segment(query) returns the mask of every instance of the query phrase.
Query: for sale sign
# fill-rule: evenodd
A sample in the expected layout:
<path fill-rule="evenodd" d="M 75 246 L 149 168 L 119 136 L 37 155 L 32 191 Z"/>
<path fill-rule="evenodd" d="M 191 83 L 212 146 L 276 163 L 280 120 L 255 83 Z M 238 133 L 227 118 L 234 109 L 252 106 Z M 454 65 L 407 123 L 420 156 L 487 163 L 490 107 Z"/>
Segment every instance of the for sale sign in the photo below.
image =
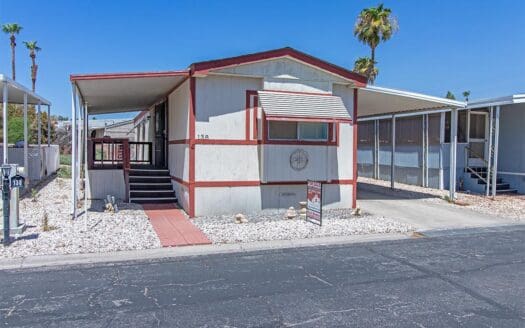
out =
<path fill-rule="evenodd" d="M 322 183 L 314 181 L 307 181 L 307 212 L 306 214 L 307 220 L 313 223 L 321 225 L 322 223 Z"/>

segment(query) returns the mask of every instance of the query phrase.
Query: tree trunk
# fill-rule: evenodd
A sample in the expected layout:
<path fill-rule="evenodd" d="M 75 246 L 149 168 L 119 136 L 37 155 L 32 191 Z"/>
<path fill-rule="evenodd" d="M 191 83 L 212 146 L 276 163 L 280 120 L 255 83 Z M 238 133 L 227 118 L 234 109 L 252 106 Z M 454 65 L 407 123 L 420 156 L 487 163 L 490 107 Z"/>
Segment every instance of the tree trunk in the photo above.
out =
<path fill-rule="evenodd" d="M 373 72 L 375 67 L 375 46 L 371 46 L 371 55 L 370 60 L 371 58 L 371 64 L 368 68 L 367 74 L 368 82 L 369 83 L 373 85 L 374 83 L 374 82 L 371 78 Z"/>
<path fill-rule="evenodd" d="M 12 79 L 15 80 L 16 80 L 15 66 L 15 52 L 16 42 L 14 34 L 13 36 L 12 34 L 10 38 L 11 42 L 11 48 L 12 56 L 11 60 L 12 68 Z"/>
<path fill-rule="evenodd" d="M 30 55 L 32 62 L 31 72 L 32 86 L 32 91 L 35 92 L 36 84 L 37 71 L 38 67 L 36 64 L 36 54 L 32 51 Z"/>

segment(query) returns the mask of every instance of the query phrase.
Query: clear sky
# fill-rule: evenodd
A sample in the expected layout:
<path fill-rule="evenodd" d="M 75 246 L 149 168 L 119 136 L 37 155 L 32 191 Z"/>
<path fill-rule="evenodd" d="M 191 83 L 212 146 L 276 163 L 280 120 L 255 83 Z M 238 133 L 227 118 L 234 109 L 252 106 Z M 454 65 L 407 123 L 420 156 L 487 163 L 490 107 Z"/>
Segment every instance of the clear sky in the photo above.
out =
<path fill-rule="evenodd" d="M 0 0 L 0 23 L 15 22 L 25 27 L 18 38 L 17 57 L 17 68 L 18 81 L 30 86 L 30 60 L 22 40 L 37 40 L 42 49 L 37 59 L 39 65 L 37 92 L 53 102 L 52 110 L 57 114 L 70 115 L 70 94 L 69 73 L 79 73 L 169 70 L 186 68 L 191 62 L 225 57 L 289 46 L 350 69 L 357 57 L 369 54 L 369 49 L 357 41 L 353 35 L 353 25 L 360 10 L 371 5 L 378 5 L 378 1 L 343 0 L 339 1 L 284 1 L 227 1 L 182 1 L 56 0 L 52 1 L 32 0 Z M 459 97 L 463 90 L 472 90 L 471 98 L 483 98 L 525 92 L 525 25 L 523 19 L 525 0 L 450 0 L 432 1 L 410 0 L 384 1 L 398 19 L 400 28 L 397 34 L 388 42 L 379 46 L 376 54 L 380 71 L 376 85 L 444 96 L 449 89 Z M 8 35 L 0 35 L 0 71 L 10 75 L 10 53 Z"/>

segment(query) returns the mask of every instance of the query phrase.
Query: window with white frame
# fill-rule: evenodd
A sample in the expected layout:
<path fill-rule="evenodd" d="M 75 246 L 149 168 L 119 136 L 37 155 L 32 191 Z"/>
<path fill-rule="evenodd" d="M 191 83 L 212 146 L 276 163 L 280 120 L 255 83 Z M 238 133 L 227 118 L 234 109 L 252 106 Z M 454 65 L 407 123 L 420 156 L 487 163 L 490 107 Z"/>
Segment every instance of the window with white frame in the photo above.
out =
<path fill-rule="evenodd" d="M 282 121 L 269 121 L 268 128 L 268 138 L 271 140 L 291 140 L 314 141 L 328 141 L 328 123 L 320 122 L 304 122 Z"/>

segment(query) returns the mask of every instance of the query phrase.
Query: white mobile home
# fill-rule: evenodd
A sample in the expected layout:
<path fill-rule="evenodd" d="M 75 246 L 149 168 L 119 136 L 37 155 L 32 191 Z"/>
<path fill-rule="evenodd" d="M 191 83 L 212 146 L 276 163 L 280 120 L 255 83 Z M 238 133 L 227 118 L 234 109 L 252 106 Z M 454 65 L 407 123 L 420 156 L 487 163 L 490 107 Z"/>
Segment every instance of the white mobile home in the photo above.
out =
<path fill-rule="evenodd" d="M 432 97 L 416 97 L 412 94 L 397 94 L 388 89 L 366 89 L 366 79 L 361 75 L 290 48 L 192 64 L 187 70 L 169 72 L 72 75 L 73 91 L 73 116 L 80 112 L 80 122 L 76 128 L 86 132 L 87 115 L 142 110 L 135 120 L 136 140 L 103 138 L 88 138 L 84 133 L 72 143 L 87 152 L 75 159 L 78 171 L 79 163 L 86 163 L 90 198 L 100 198 L 109 193 L 130 201 L 141 202 L 174 201 L 176 196 L 180 205 L 191 216 L 208 214 L 258 211 L 262 209 L 295 206 L 305 198 L 307 179 L 324 182 L 323 205 L 328 208 L 347 208 L 356 206 L 357 148 L 357 116 L 378 114 L 444 108 L 457 108 L 463 104 Z M 77 187 L 78 173 L 74 172 L 73 184 Z"/>

